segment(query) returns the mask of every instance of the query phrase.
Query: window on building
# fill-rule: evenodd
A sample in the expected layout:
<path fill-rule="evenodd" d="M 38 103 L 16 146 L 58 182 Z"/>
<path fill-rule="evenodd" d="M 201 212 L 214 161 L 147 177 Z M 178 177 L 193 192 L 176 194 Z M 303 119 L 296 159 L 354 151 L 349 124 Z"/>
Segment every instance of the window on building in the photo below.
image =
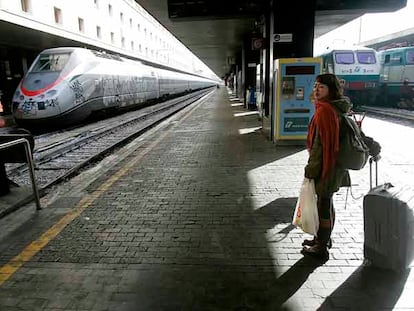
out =
<path fill-rule="evenodd" d="M 142 52 L 142 46 L 143 45 L 139 44 L 139 52 Z"/>
<path fill-rule="evenodd" d="M 100 26 L 96 26 L 96 32 L 97 38 L 99 38 L 100 40 L 101 36 L 101 27 Z"/>
<path fill-rule="evenodd" d="M 120 14 L 120 20 L 122 24 L 124 21 L 124 15 L 121 11 Z"/>
<path fill-rule="evenodd" d="M 22 11 L 26 12 L 30 12 L 31 9 L 30 4 L 30 0 L 21 0 L 21 7 Z"/>
<path fill-rule="evenodd" d="M 140 30 L 140 24 L 137 25 L 138 33 Z"/>
<path fill-rule="evenodd" d="M 113 16 L 113 12 L 112 5 L 110 4 L 108 4 L 108 12 L 110 16 Z"/>
<path fill-rule="evenodd" d="M 133 24 L 132 18 L 129 19 L 130 28 L 132 28 L 132 24 Z"/>
<path fill-rule="evenodd" d="M 78 18 L 78 26 L 79 32 L 83 33 L 85 32 L 84 25 L 84 20 L 82 18 Z"/>
<path fill-rule="evenodd" d="M 125 39 L 126 38 L 122 37 L 121 42 L 123 48 L 125 48 Z"/>
<path fill-rule="evenodd" d="M 114 45 L 115 39 L 114 32 L 111 32 L 110 35 L 112 45 L 113 43 Z"/>
<path fill-rule="evenodd" d="M 134 51 L 134 41 L 131 41 L 131 50 Z"/>
<path fill-rule="evenodd" d="M 56 7 L 54 7 L 54 13 L 55 23 L 61 25 L 62 23 L 62 13 L 61 9 L 60 9 Z"/>
<path fill-rule="evenodd" d="M 95 8 L 99 8 L 99 0 L 94 0 L 94 4 Z"/>

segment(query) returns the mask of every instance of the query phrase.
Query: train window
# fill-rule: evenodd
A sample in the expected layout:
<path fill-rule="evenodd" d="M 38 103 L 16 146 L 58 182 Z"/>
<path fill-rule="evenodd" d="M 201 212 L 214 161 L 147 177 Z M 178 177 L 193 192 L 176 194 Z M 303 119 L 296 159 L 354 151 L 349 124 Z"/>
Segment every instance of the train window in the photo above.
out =
<path fill-rule="evenodd" d="M 414 50 L 410 50 L 406 52 L 406 60 L 407 64 L 414 64 Z"/>
<path fill-rule="evenodd" d="M 362 64 L 375 64 L 376 62 L 375 56 L 374 52 L 368 51 L 370 52 L 357 52 L 357 58 L 359 63 Z"/>
<path fill-rule="evenodd" d="M 60 71 L 63 69 L 67 62 L 70 56 L 70 53 L 61 53 L 57 54 L 41 54 L 39 58 L 35 64 L 33 66 L 32 72 L 51 71 Z"/>
<path fill-rule="evenodd" d="M 336 52 L 335 55 L 335 62 L 338 64 L 351 64 L 355 63 L 354 56 L 353 52 Z"/>
<path fill-rule="evenodd" d="M 402 64 L 402 53 L 394 53 L 396 54 L 392 54 L 390 61 L 391 64 L 398 65 Z"/>

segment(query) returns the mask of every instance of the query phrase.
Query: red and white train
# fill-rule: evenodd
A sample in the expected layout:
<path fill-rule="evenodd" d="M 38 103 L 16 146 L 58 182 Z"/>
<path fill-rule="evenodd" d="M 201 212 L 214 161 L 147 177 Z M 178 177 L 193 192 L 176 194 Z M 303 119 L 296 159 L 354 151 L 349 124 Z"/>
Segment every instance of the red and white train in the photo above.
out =
<path fill-rule="evenodd" d="M 20 83 L 13 97 L 12 113 L 15 121 L 21 127 L 66 126 L 77 123 L 87 118 L 94 112 L 104 110 L 115 110 L 134 106 L 138 107 L 146 104 L 151 101 L 179 94 L 186 93 L 217 85 L 216 81 L 191 75 L 148 66 L 140 62 L 102 52 L 76 47 L 59 47 L 45 50 L 39 54 Z"/>

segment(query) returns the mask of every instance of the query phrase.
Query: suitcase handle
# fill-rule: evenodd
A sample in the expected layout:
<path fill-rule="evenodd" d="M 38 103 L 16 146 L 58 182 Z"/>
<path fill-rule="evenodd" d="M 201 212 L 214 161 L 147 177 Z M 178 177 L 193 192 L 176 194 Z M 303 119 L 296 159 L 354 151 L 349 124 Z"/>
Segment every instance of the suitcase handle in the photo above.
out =
<path fill-rule="evenodd" d="M 372 170 L 372 163 L 375 162 L 375 186 L 378 186 L 378 162 L 381 158 L 380 154 L 369 158 L 370 176 L 370 190 L 372 190 L 373 175 Z"/>

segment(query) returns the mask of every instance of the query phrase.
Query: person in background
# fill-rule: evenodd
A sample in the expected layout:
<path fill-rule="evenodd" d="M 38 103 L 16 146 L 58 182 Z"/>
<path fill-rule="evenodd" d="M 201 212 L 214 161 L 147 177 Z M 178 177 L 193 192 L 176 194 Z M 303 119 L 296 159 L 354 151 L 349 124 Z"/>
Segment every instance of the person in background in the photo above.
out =
<path fill-rule="evenodd" d="M 334 226 L 335 218 L 335 213 L 333 203 L 333 194 L 338 191 L 341 186 L 350 186 L 350 179 L 348 170 L 339 168 L 336 161 L 339 150 L 339 144 L 341 135 L 340 126 L 340 114 L 349 112 L 352 106 L 348 98 L 342 95 L 342 89 L 336 76 L 332 74 L 322 74 L 317 76 L 314 86 L 311 98 L 315 105 L 315 112 L 308 126 L 307 145 L 309 156 L 307 164 L 304 170 L 305 178 L 314 179 L 317 198 L 317 202 L 319 221 L 319 228 L 316 236 L 311 240 L 304 240 L 302 244 L 302 254 L 314 256 L 321 258 L 328 258 L 329 254 L 327 249 L 331 247 L 331 234 Z"/>

